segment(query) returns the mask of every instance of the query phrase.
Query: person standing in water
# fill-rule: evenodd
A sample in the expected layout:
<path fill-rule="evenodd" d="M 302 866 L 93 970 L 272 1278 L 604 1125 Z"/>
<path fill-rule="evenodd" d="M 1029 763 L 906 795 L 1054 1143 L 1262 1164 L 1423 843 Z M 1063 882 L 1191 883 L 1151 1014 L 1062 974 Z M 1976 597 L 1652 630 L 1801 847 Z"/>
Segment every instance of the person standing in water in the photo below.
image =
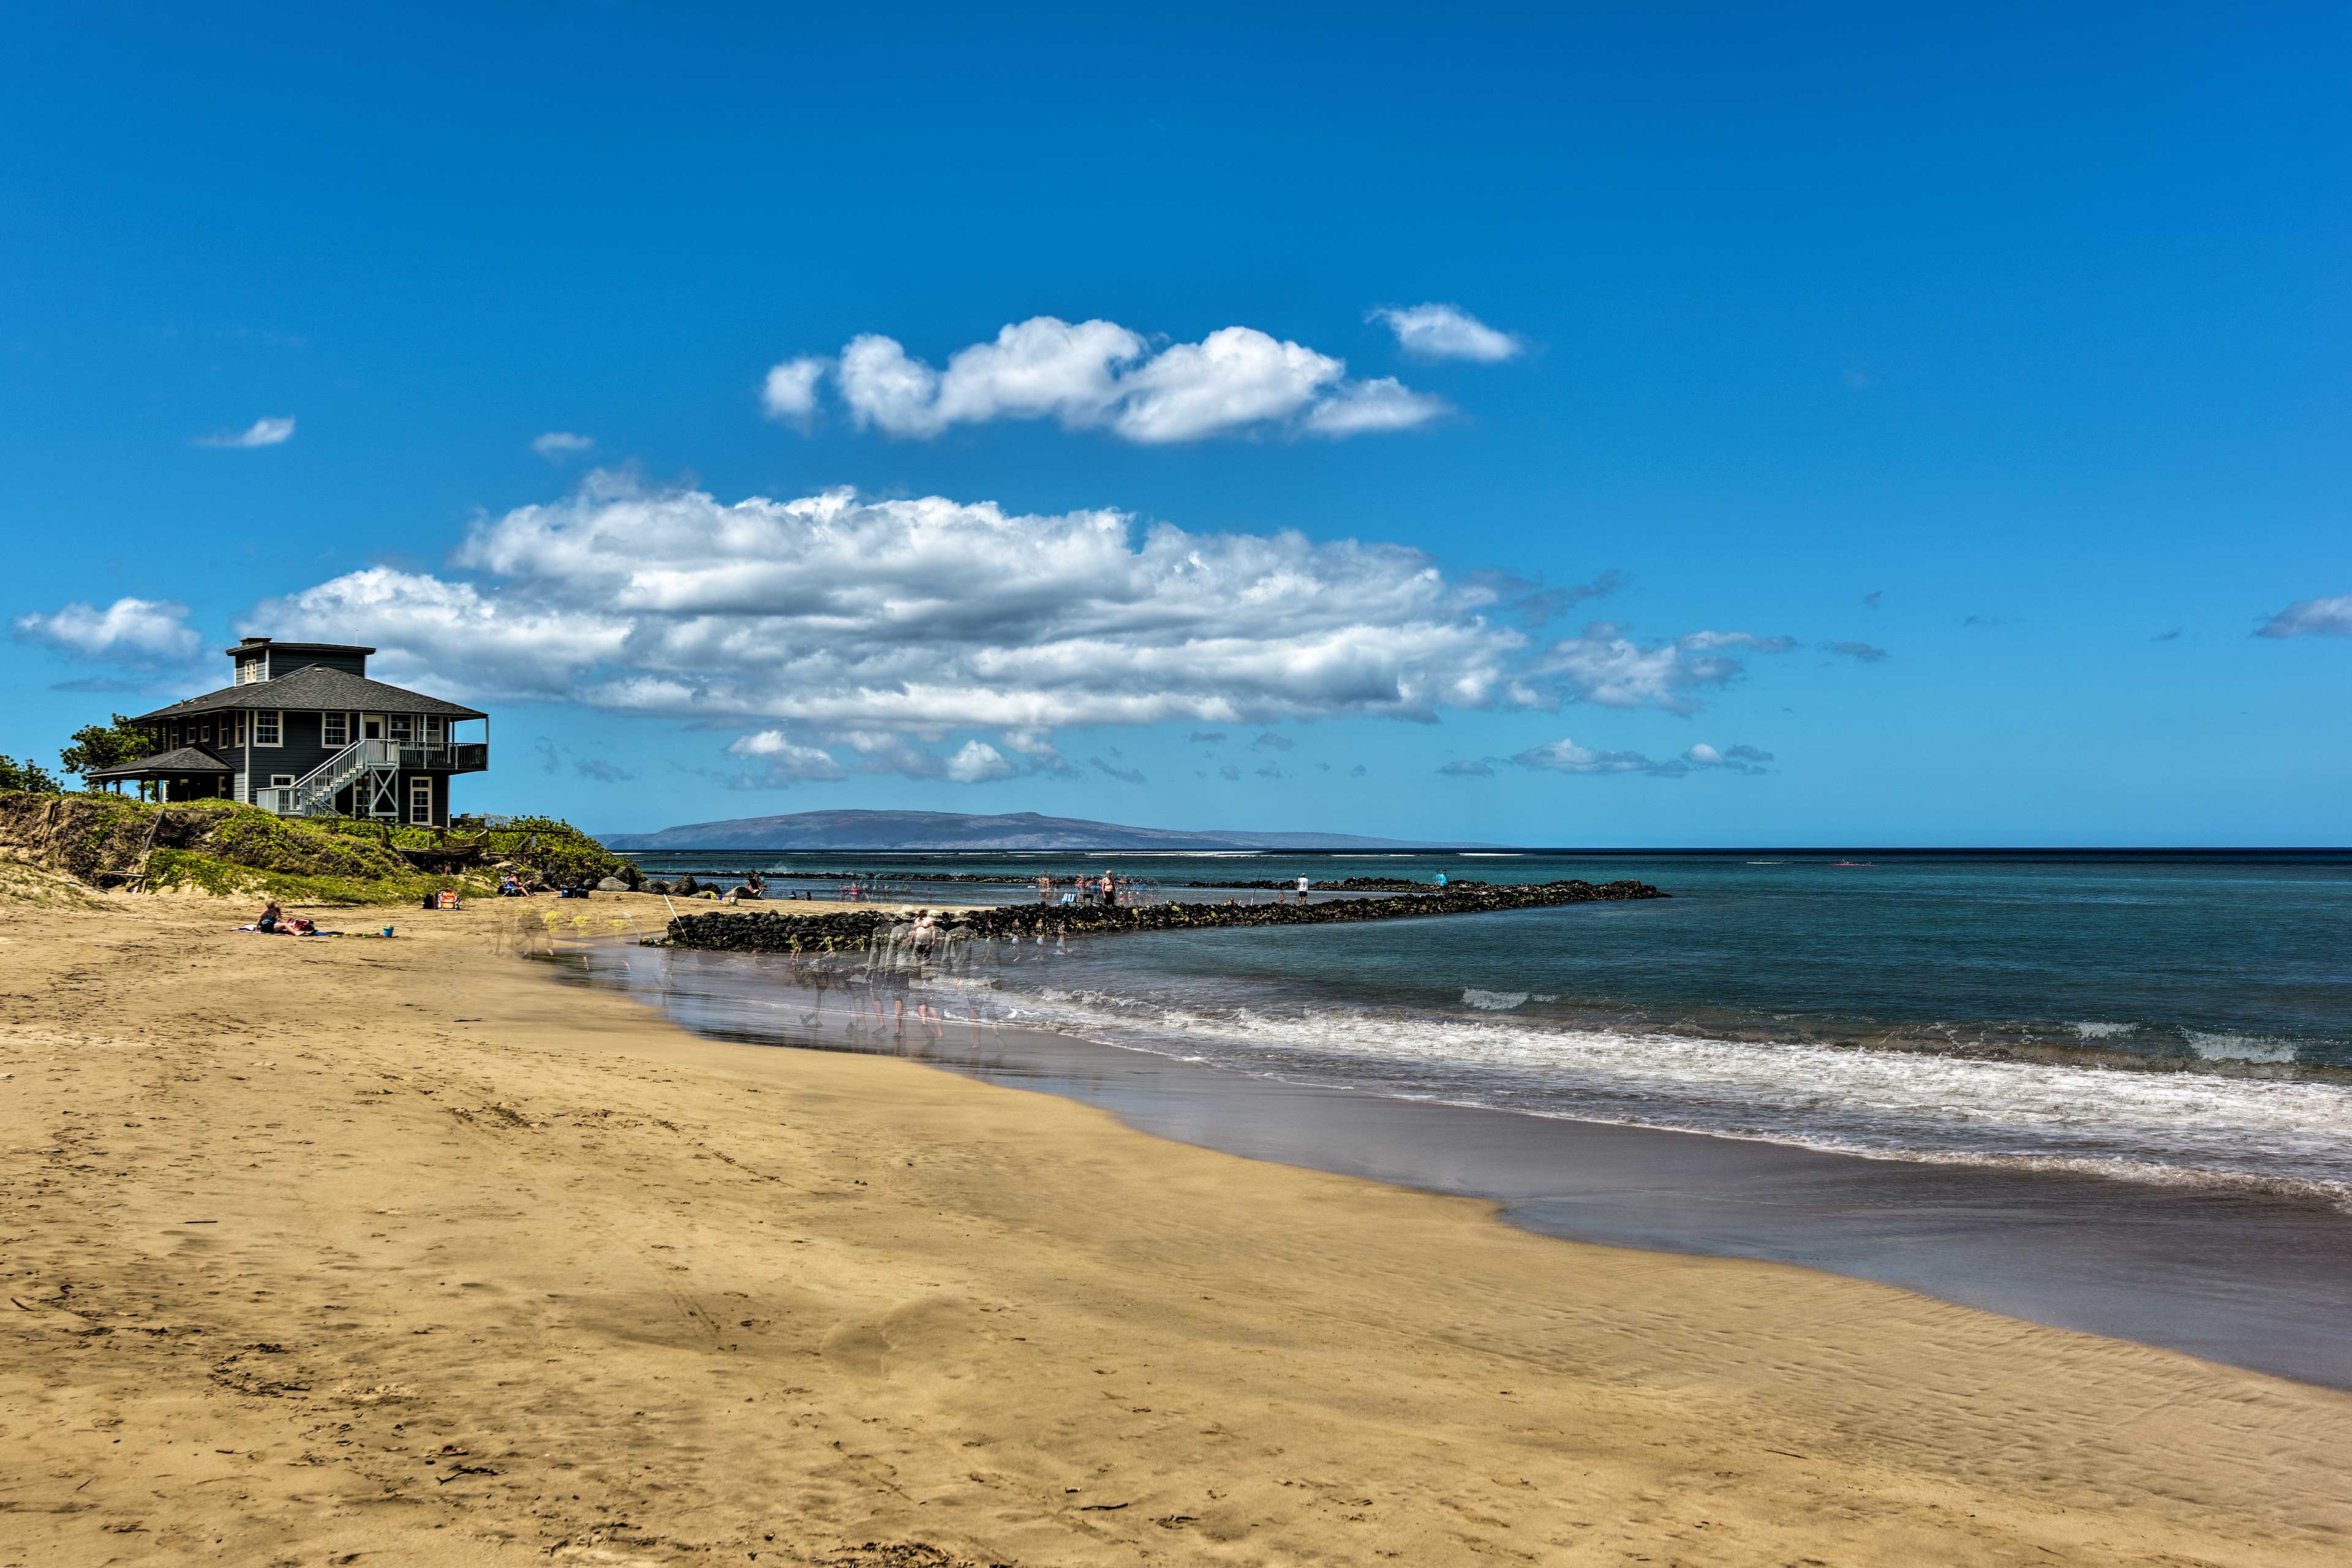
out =
<path fill-rule="evenodd" d="M 1297 894 L 1299 903 L 1304 904 L 1308 901 L 1309 889 L 1309 878 L 1302 873 L 1297 879 Z"/>

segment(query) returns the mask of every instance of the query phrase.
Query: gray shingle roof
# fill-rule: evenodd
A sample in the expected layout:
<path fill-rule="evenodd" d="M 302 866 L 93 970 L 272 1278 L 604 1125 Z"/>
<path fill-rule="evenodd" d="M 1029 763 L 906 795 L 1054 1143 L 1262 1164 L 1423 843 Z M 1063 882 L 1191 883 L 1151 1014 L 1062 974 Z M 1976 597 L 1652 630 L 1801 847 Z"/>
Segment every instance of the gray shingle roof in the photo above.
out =
<path fill-rule="evenodd" d="M 143 723 L 214 711 L 240 710 L 334 710 L 434 715 L 455 719 L 487 718 L 480 710 L 322 666 L 307 666 L 274 679 L 223 689 L 142 715 L 132 721 Z"/>
<path fill-rule="evenodd" d="M 162 774 L 227 773 L 233 772 L 232 767 L 200 746 L 184 746 L 111 767 L 90 771 L 81 775 L 87 780 L 146 777 Z"/>

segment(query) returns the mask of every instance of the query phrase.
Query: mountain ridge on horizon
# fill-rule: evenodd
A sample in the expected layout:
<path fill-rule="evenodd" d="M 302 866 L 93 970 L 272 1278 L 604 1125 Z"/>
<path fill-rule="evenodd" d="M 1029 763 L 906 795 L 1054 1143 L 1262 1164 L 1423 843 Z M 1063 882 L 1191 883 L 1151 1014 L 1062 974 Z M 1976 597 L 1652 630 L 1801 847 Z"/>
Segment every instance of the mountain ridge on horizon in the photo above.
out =
<path fill-rule="evenodd" d="M 740 849 L 863 850 L 1077 850 L 1331 848 L 1421 849 L 1462 847 L 1459 844 L 1398 840 L 1336 833 L 1267 833 L 1241 830 L 1184 830 L 1139 827 L 1034 813 L 981 814 L 846 808 L 739 818 L 681 825 L 648 833 L 604 833 L 593 835 L 609 849 L 625 852 Z"/>

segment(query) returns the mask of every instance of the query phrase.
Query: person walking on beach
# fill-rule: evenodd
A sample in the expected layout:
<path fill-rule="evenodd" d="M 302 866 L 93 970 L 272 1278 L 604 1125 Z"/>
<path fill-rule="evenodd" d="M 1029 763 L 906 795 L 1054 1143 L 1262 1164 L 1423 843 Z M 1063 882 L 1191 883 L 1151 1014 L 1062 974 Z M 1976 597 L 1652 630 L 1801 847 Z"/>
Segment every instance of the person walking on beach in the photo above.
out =
<path fill-rule="evenodd" d="M 1302 904 L 1308 902 L 1309 888 L 1309 878 L 1302 873 L 1297 879 L 1297 894 L 1298 901 Z"/>

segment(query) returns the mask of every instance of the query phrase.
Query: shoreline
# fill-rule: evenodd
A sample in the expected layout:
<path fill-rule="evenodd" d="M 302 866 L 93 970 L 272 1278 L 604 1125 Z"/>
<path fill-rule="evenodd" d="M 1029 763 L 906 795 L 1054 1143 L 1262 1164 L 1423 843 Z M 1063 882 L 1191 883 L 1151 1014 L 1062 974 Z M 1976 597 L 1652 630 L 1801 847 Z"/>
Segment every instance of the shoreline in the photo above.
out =
<path fill-rule="evenodd" d="M 2352 1298 L 2352 1217 L 2327 1201 L 2217 1186 L 2200 1190 L 2084 1172 L 1948 1161 L 1888 1159 L 1780 1142 L 1412 1098 L 1264 1076 L 1152 1047 L 1017 1023 L 943 1021 L 934 1040 L 918 1018 L 886 1032 L 863 1026 L 858 981 L 818 990 L 749 968 L 757 956 L 692 952 L 618 954 L 592 949 L 566 954 L 561 968 L 572 983 L 615 990 L 707 1037 L 763 1047 L 897 1055 L 989 1082 L 1040 1090 L 1109 1111 L 1136 1131 L 1223 1152 L 1496 1204 L 1508 1223 L 1553 1237 L 1703 1257 L 1763 1259 L 1894 1286 L 2049 1326 L 2113 1336 L 2331 1388 L 2352 1389 L 2352 1343 L 2341 1332 L 2342 1302 Z M 646 962 L 667 973 L 639 979 Z"/>
<path fill-rule="evenodd" d="M 236 937 L 226 905 L 114 899 L 95 912 L 0 906 L 15 1009 L 0 1042 L 10 1226 L 0 1427 L 21 1462 L 0 1484 L 0 1565 L 301 1560 L 372 1552 L 388 1563 L 1140 1563 L 1154 1561 L 1616 1560 L 2298 1563 L 2335 1561 L 2352 1521 L 2336 1482 L 2352 1397 L 2134 1344 L 2046 1329 L 1812 1270 L 1554 1241 L 1496 1223 L 1496 1205 L 1216 1153 L 1131 1131 L 1100 1110 L 887 1058 L 715 1044 L 515 959 L 519 922 L 494 906 L 404 921 L 397 943 Z"/>

